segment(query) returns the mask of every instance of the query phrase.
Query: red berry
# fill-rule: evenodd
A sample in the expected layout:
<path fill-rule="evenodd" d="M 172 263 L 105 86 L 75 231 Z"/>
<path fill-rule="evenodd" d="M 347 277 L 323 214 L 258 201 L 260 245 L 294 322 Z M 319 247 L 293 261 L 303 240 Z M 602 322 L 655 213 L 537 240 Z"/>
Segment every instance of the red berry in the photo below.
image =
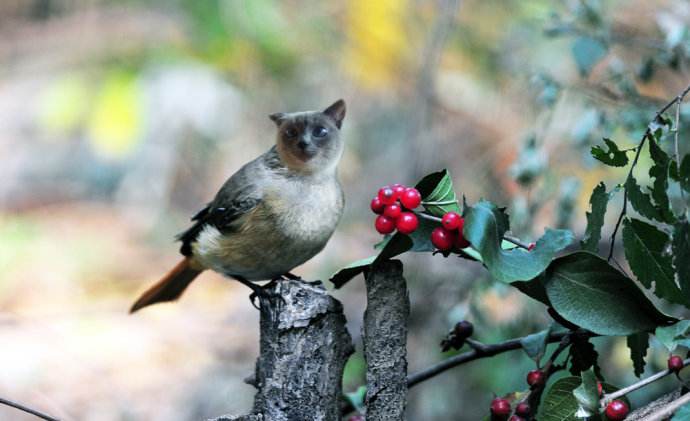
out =
<path fill-rule="evenodd" d="M 432 231 L 431 236 L 431 241 L 434 246 L 438 249 L 444 251 L 449 250 L 454 246 L 456 236 L 455 232 L 447 230 L 442 227 L 437 227 Z"/>
<path fill-rule="evenodd" d="M 378 197 L 383 204 L 385 205 L 389 205 L 395 203 L 396 199 L 395 194 L 395 192 L 393 188 L 389 186 L 385 186 L 380 189 L 378 193 Z"/>
<path fill-rule="evenodd" d="M 538 369 L 530 371 L 527 375 L 527 380 L 526 378 L 527 384 L 531 387 L 535 387 L 543 385 L 546 380 L 544 372 Z"/>
<path fill-rule="evenodd" d="M 375 227 L 378 232 L 382 234 L 389 234 L 395 230 L 395 221 L 383 215 L 379 215 L 376 219 L 375 223 Z"/>
<path fill-rule="evenodd" d="M 681 357 L 677 355 L 671 355 L 667 361 L 668 369 L 673 372 L 678 373 L 684 366 L 683 361 Z"/>
<path fill-rule="evenodd" d="M 398 231 L 404 234 L 409 234 L 415 231 L 419 224 L 418 219 L 416 215 L 410 212 L 402 212 L 396 221 L 396 227 Z"/>
<path fill-rule="evenodd" d="M 374 213 L 379 214 L 383 213 L 385 205 L 383 204 L 378 196 L 377 196 L 372 199 L 370 206 L 371 209 Z"/>
<path fill-rule="evenodd" d="M 517 415 L 512 415 L 509 419 L 509 421 L 524 421 L 526 420 L 522 417 Z"/>
<path fill-rule="evenodd" d="M 603 395 L 603 387 L 601 383 L 602 382 L 597 382 L 597 385 L 598 395 L 601 396 Z"/>
<path fill-rule="evenodd" d="M 404 207 L 411 210 L 417 208 L 421 203 L 422 198 L 420 193 L 414 188 L 407 188 L 404 192 L 400 197 L 401 202 Z"/>
<path fill-rule="evenodd" d="M 607 418 L 614 421 L 620 421 L 624 419 L 627 415 L 629 411 L 628 407 L 623 401 L 617 400 L 612 400 L 607 406 L 605 412 Z"/>
<path fill-rule="evenodd" d="M 447 212 L 442 218 L 442 226 L 448 230 L 455 230 L 459 228 L 461 224 L 462 218 L 458 213 L 454 212 Z"/>
<path fill-rule="evenodd" d="M 528 247 L 528 251 L 531 251 L 535 249 L 536 245 L 536 243 L 532 242 L 530 243 L 529 243 Z"/>
<path fill-rule="evenodd" d="M 383 215 L 387 216 L 389 218 L 393 219 L 397 219 L 400 215 L 402 211 L 402 209 L 400 205 L 396 203 L 393 204 L 385 206 L 383 213 Z"/>
<path fill-rule="evenodd" d="M 530 415 L 531 409 L 530 405 L 526 402 L 520 402 L 516 407 L 515 411 L 516 415 L 523 416 L 521 417 L 526 417 Z"/>
<path fill-rule="evenodd" d="M 492 415 L 499 417 L 506 417 L 510 414 L 511 410 L 511 406 L 508 400 L 503 398 L 496 398 L 492 400 L 490 408 Z"/>
<path fill-rule="evenodd" d="M 397 183 L 392 186 L 392 188 L 394 192 L 394 196 L 396 200 L 400 199 L 407 189 L 404 185 Z"/>

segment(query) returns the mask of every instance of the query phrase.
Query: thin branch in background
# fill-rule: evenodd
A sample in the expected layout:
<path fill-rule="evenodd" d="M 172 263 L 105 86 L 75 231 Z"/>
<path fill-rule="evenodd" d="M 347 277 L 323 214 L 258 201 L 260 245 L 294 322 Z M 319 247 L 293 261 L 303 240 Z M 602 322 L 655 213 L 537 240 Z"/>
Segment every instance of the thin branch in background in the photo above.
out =
<path fill-rule="evenodd" d="M 467 352 L 453 356 L 427 368 L 407 376 L 408 387 L 411 387 L 459 365 L 479 359 L 489 357 L 509 351 L 516 350 L 522 348 L 521 340 L 525 338 L 515 338 L 504 342 L 493 344 L 485 344 L 475 341 L 468 342 L 473 349 Z M 560 332 L 551 334 L 547 340 L 548 343 L 560 342 L 565 337 L 573 333 L 570 332 Z"/>
<path fill-rule="evenodd" d="M 674 136 L 674 144 L 676 165 L 676 169 L 679 176 L 680 176 L 680 172 L 681 158 L 679 150 L 679 141 L 680 119 L 680 111 L 682 99 L 677 97 L 676 111 L 675 115 Z M 683 204 L 684 214 L 687 214 L 687 204 L 685 196 L 684 190 L 681 186 L 680 193 Z"/>
<path fill-rule="evenodd" d="M 18 403 L 2 398 L 0 398 L 0 404 L 3 404 L 33 415 L 39 418 L 49 421 L 59 421 L 59 419 L 46 414 Z"/>
<path fill-rule="evenodd" d="M 624 186 L 623 206 L 618 218 L 613 232 L 611 236 L 609 254 L 607 260 L 611 261 L 614 251 L 616 237 L 623 219 L 627 212 L 628 192 L 626 187 Z M 639 159 L 640 154 L 643 148 L 645 141 L 652 136 L 650 125 L 648 125 L 640 141 L 636 151 L 634 159 L 632 163 L 626 179 L 626 186 L 628 180 L 632 177 L 633 171 Z M 682 93 L 669 102 L 657 112 L 652 122 L 653 122 L 660 118 L 662 114 L 675 104 L 679 107 L 685 97 L 690 91 L 690 85 L 688 85 Z"/>
<path fill-rule="evenodd" d="M 604 395 L 601 401 L 602 407 L 605 407 L 611 401 L 624 396 L 629 393 L 639 389 L 646 386 L 667 376 L 675 372 L 667 369 L 656 373 L 637 382 L 628 386 L 618 390 L 609 394 Z M 687 366 L 690 362 L 690 358 L 683 361 L 683 367 Z"/>

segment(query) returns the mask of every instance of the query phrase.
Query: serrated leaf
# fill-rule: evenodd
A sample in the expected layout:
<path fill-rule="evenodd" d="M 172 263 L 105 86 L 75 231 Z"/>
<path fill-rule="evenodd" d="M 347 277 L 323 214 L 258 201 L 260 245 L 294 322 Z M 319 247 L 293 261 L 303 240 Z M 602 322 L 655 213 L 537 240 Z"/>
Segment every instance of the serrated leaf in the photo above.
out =
<path fill-rule="evenodd" d="M 626 181 L 625 187 L 628 199 L 633 208 L 641 215 L 649 219 L 662 222 L 666 219 L 664 217 L 653 204 L 652 199 L 649 194 L 643 192 L 634 177 L 630 176 Z"/>
<path fill-rule="evenodd" d="M 539 408 L 539 414 L 537 419 L 541 421 L 558 421 L 575 420 L 575 414 L 580 407 L 573 393 L 574 389 L 578 387 L 581 383 L 580 377 L 565 377 L 554 382 L 545 394 L 543 401 Z"/>
<path fill-rule="evenodd" d="M 580 375 L 582 372 L 593 368 L 597 374 L 599 373 L 598 358 L 599 355 L 594 346 L 587 337 L 574 336 L 569 350 L 570 360 L 570 373 L 574 375 Z"/>
<path fill-rule="evenodd" d="M 523 337 L 520 341 L 522 347 L 528 356 L 538 364 L 545 352 L 551 330 L 551 327 L 542 331 Z"/>
<path fill-rule="evenodd" d="M 654 333 L 655 337 L 671 352 L 675 350 L 677 346 L 681 345 L 690 347 L 690 339 L 687 338 L 688 333 L 690 333 L 690 320 L 682 320 L 670 326 L 658 327 Z"/>
<path fill-rule="evenodd" d="M 508 283 L 533 279 L 545 269 L 556 254 L 570 244 L 574 240 L 571 232 L 567 230 L 555 230 L 547 229 L 545 233 L 537 242 L 535 247 L 531 252 L 520 248 L 505 251 L 501 246 L 501 240 L 509 227 L 508 218 L 503 209 L 498 208 L 490 202 L 483 200 L 472 206 L 465 205 L 465 221 L 463 233 L 465 237 L 480 254 L 484 264 L 494 279 Z"/>
<path fill-rule="evenodd" d="M 444 170 L 431 174 L 423 178 L 416 186 L 422 197 L 422 204 L 426 211 L 434 216 L 441 217 L 446 213 L 452 211 L 460 213 L 460 208 L 456 194 L 454 190 L 452 180 L 448 171 Z"/>
<path fill-rule="evenodd" d="M 674 225 L 673 237 L 672 242 L 673 266 L 675 270 L 676 279 L 684 297 L 690 296 L 690 223 L 684 219 Z"/>
<path fill-rule="evenodd" d="M 643 374 L 645 365 L 645 358 L 649 344 L 649 333 L 645 332 L 641 332 L 636 334 L 630 335 L 627 338 L 627 345 L 630 350 L 631 358 L 633 364 L 635 376 L 639 377 Z"/>
<path fill-rule="evenodd" d="M 599 401 L 599 397 L 597 383 L 597 379 L 592 369 L 582 372 L 581 377 L 581 384 L 573 390 L 573 394 L 580 406 L 592 414 L 598 412 Z"/>
<path fill-rule="evenodd" d="M 655 203 L 657 210 L 662 218 L 663 222 L 671 223 L 675 222 L 675 217 L 671 211 L 669 199 L 667 194 L 670 159 L 666 153 L 662 150 L 656 142 L 650 140 L 649 145 L 650 155 L 654 163 L 649 170 L 650 177 L 654 178 L 651 190 L 651 196 Z"/>
<path fill-rule="evenodd" d="M 626 152 L 619 150 L 617 144 L 608 138 L 603 139 L 609 150 L 604 150 L 603 146 L 596 145 L 591 148 L 591 153 L 594 158 L 609 166 L 618 167 L 622 167 L 628 165 L 628 158 Z"/>
<path fill-rule="evenodd" d="M 573 56 L 579 72 L 582 77 L 587 76 L 598 62 L 606 56 L 607 52 L 607 48 L 604 43 L 594 38 L 586 36 L 581 36 L 576 39 L 572 47 Z"/>
<path fill-rule="evenodd" d="M 581 243 L 582 249 L 596 253 L 598 252 L 599 244 L 601 237 L 601 231 L 604 223 L 604 219 L 610 195 L 606 191 L 606 185 L 601 181 L 595 188 L 592 193 L 590 199 L 591 212 L 586 212 L 587 225 L 584 237 Z"/>
<path fill-rule="evenodd" d="M 672 256 L 664 252 L 670 241 L 669 236 L 652 225 L 633 218 L 626 218 L 623 222 L 623 239 L 625 256 L 633 272 L 637 277 L 639 282 L 646 288 L 651 288 L 653 283 L 655 284 L 654 294 L 676 304 L 690 305 L 690 300 L 682 294 L 675 281 L 672 265 Z"/>
<path fill-rule="evenodd" d="M 600 335 L 609 335 L 626 336 L 634 333 L 652 330 L 658 326 L 666 325 L 675 320 L 661 313 L 638 288 L 635 283 L 607 263 L 604 259 L 588 252 L 579 251 L 554 260 L 547 270 L 544 279 L 544 285 L 550 302 L 555 310 L 568 321 Z"/>

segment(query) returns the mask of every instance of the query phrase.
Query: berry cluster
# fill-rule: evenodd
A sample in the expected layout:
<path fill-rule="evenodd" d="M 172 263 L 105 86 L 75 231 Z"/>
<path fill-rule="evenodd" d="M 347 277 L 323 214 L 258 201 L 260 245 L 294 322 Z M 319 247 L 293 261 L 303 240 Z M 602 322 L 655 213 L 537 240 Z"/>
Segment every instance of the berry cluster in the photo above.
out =
<path fill-rule="evenodd" d="M 380 189 L 377 196 L 372 199 L 371 204 L 371 210 L 378 215 L 375 222 L 375 227 L 378 232 L 382 234 L 389 234 L 396 230 L 404 234 L 409 234 L 415 231 L 419 224 L 417 217 L 414 213 L 410 211 L 418 207 L 421 203 L 421 195 L 415 188 L 409 187 L 399 184 L 395 184 L 391 186 L 385 186 Z"/>
<path fill-rule="evenodd" d="M 458 213 L 452 211 L 447 213 L 442 217 L 441 224 L 443 226 L 435 228 L 432 232 L 431 237 L 432 244 L 438 249 L 442 251 L 447 251 L 453 249 L 453 248 L 460 249 L 468 247 L 470 244 L 465 238 L 463 234 L 464 220 Z"/>
<path fill-rule="evenodd" d="M 471 322 L 463 320 L 457 323 L 451 331 L 446 336 L 441 342 L 442 351 L 445 352 L 452 348 L 459 350 L 464 344 L 466 339 L 473 335 L 474 328 Z"/>
<path fill-rule="evenodd" d="M 528 419 L 531 412 L 531 408 L 527 402 L 521 402 L 516 406 L 514 415 L 510 416 L 512 410 L 510 402 L 504 398 L 494 398 L 491 403 L 490 409 L 492 420 L 504 420 L 508 419 L 508 421 L 524 421 Z"/>

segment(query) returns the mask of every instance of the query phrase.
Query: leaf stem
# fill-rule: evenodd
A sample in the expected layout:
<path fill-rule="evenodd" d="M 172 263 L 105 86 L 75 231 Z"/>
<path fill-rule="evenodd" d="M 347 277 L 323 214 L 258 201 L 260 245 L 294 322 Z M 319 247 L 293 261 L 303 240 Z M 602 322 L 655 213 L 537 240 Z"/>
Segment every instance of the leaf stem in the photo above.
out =
<path fill-rule="evenodd" d="M 639 389 L 652 383 L 675 372 L 667 369 L 656 373 L 650 376 L 624 388 L 618 390 L 609 394 L 605 394 L 601 400 L 602 407 L 604 407 L 610 402 L 615 399 L 619 398 L 629 393 Z M 690 362 L 690 358 L 683 361 L 683 367 L 686 367 Z"/>
<path fill-rule="evenodd" d="M 628 193 L 627 188 L 627 183 L 632 177 L 633 171 L 639 159 L 640 154 L 645 142 L 649 136 L 653 136 L 649 125 L 648 125 L 637 147 L 634 159 L 629 170 L 624 187 L 623 205 L 612 234 L 610 242 L 609 254 L 607 260 L 610 262 L 613 256 L 616 237 L 623 219 L 627 212 Z M 662 114 L 675 104 L 679 106 L 690 91 L 690 84 L 685 89 L 685 90 L 665 105 L 656 113 L 654 118 L 650 123 L 655 121 L 660 118 Z"/>
<path fill-rule="evenodd" d="M 0 404 L 3 404 L 33 415 L 39 418 L 49 421 L 59 421 L 59 419 L 53 417 L 36 410 L 15 402 L 5 399 L 0 397 Z"/>

